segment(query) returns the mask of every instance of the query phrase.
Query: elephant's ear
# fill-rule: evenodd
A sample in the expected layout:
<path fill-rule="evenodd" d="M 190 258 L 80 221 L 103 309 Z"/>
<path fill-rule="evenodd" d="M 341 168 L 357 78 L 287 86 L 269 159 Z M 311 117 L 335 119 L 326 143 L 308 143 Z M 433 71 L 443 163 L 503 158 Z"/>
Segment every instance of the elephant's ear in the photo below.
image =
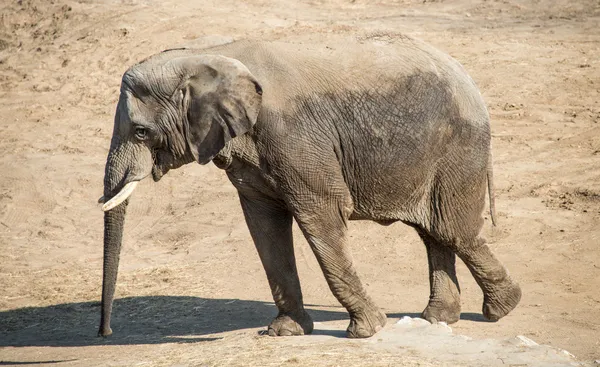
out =
<path fill-rule="evenodd" d="M 211 161 L 225 145 L 228 141 L 249 131 L 256 122 L 261 105 L 262 97 L 262 89 L 258 82 L 246 67 L 239 61 L 221 56 L 206 55 L 185 58 L 180 65 L 185 76 L 185 80 L 182 87 L 183 97 L 184 119 L 188 119 L 186 136 L 191 151 L 197 161 L 201 164 L 205 164 Z"/>

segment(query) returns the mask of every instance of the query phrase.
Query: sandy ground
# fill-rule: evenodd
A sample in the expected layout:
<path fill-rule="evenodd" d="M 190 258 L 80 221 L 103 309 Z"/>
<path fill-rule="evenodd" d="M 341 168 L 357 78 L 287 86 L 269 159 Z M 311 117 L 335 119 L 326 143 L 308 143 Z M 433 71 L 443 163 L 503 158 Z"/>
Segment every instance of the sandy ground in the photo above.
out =
<path fill-rule="evenodd" d="M 592 364 L 600 355 L 600 2 L 591 0 L 393 1 L 277 1 L 39 0 L 1 1 L 0 7 L 0 364 L 97 365 L 345 365 L 434 366 L 481 365 L 545 366 L 577 361 Z M 412 230 L 400 224 L 384 227 L 368 222 L 351 223 L 352 251 L 369 293 L 390 316 L 389 325 L 372 339 L 353 341 L 341 338 L 348 317 L 330 293 L 309 247 L 297 231 L 296 251 L 305 300 L 316 322 L 316 335 L 292 338 L 271 338 L 259 335 L 276 313 L 265 276 L 244 223 L 234 188 L 215 166 L 190 165 L 168 174 L 160 183 L 142 182 L 131 201 L 126 229 L 114 313 L 112 339 L 97 339 L 102 259 L 102 213 L 96 201 L 102 193 L 102 180 L 121 74 L 134 62 L 163 49 L 184 45 L 207 45 L 245 38 L 324 41 L 330 34 L 356 34 L 377 30 L 405 32 L 441 48 L 463 63 L 482 90 L 492 117 L 499 227 L 492 228 L 488 220 L 484 229 L 492 248 L 524 288 L 520 306 L 498 323 L 485 323 L 481 315 L 482 294 L 462 262 L 458 269 L 463 295 L 463 314 L 450 335 L 444 327 L 394 322 L 404 316 L 416 317 L 426 305 L 428 293 L 427 265 L 424 247 Z M 517 334 L 551 347 L 529 346 Z M 508 359 L 494 349 L 515 352 Z M 558 349 L 566 349 L 577 357 L 570 357 Z"/>

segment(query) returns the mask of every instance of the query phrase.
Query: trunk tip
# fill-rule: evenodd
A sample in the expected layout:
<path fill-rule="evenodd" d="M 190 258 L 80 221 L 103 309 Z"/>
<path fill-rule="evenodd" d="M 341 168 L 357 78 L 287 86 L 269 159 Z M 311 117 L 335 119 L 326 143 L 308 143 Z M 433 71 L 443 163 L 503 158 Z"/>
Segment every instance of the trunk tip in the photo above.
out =
<path fill-rule="evenodd" d="M 112 335 L 112 329 L 109 327 L 105 328 L 101 326 L 98 333 L 98 337 L 107 337 L 111 335 Z"/>

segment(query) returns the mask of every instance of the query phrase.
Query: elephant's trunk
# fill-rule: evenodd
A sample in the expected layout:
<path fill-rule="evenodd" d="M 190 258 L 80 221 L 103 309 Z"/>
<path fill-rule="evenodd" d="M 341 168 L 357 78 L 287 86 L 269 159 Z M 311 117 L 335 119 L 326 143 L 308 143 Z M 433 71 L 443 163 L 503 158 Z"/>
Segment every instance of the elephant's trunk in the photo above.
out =
<path fill-rule="evenodd" d="M 104 186 L 104 198 L 109 199 L 103 208 L 104 212 L 104 249 L 101 318 L 98 336 L 106 336 L 111 335 L 110 320 L 118 271 L 120 252 L 122 241 L 126 209 L 128 202 L 127 198 L 135 186 L 130 183 L 137 183 L 139 179 L 136 174 L 138 170 L 132 163 L 146 160 L 137 158 L 141 155 L 135 153 L 135 149 L 131 143 L 127 142 L 122 143 L 118 137 L 113 137 L 105 169 Z"/>
<path fill-rule="evenodd" d="M 101 318 L 98 336 L 108 336 L 112 334 L 110 326 L 110 321 L 118 270 L 120 253 L 127 201 L 109 211 L 104 212 L 104 250 L 103 273 L 102 299 L 101 308 Z"/>

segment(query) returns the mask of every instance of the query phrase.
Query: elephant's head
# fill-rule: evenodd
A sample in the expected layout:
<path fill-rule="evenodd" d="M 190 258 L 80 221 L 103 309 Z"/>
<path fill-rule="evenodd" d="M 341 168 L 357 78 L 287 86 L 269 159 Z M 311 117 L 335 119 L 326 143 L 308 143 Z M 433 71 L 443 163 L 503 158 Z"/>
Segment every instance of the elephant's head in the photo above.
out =
<path fill-rule="evenodd" d="M 98 335 L 107 336 L 111 334 L 110 317 L 118 268 L 120 250 L 127 199 L 139 181 L 150 175 L 157 181 L 169 170 L 194 161 L 203 164 L 210 162 L 230 139 L 245 133 L 255 124 L 260 109 L 262 90 L 259 84 L 247 68 L 237 60 L 215 55 L 194 55 L 171 51 L 157 55 L 131 67 L 123 76 L 115 117 L 113 134 L 105 168 L 103 205 L 104 215 L 104 258 L 101 321 Z"/>

